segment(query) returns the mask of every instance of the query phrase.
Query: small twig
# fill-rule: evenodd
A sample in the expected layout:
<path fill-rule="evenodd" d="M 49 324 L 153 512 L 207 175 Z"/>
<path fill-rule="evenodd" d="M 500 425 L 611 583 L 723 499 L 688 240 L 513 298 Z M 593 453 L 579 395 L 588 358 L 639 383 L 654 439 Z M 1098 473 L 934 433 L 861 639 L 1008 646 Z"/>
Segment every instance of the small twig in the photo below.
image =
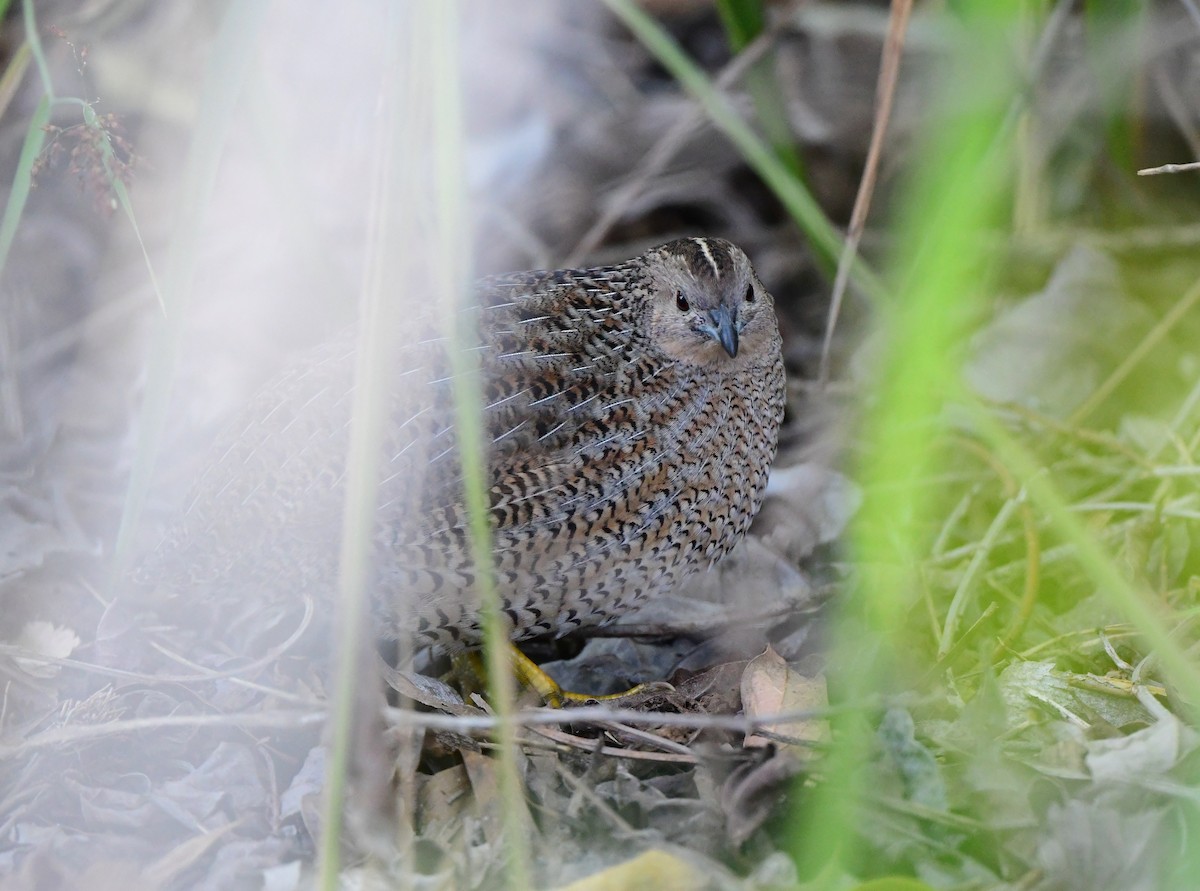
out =
<path fill-rule="evenodd" d="M 1134 667 L 1121 658 L 1117 652 L 1109 637 L 1101 630 L 1099 633 L 1099 637 L 1106 653 L 1115 665 L 1123 671 L 1132 672 Z"/>
<path fill-rule="evenodd" d="M 123 734 L 183 727 L 298 727 L 315 726 L 326 720 L 327 712 L 323 710 L 276 710 L 253 713 L 235 713 L 178 715 L 110 721 L 101 724 L 64 726 L 41 732 L 18 743 L 0 746 L 0 761 L 21 756 L 42 748 Z"/>
<path fill-rule="evenodd" d="M 210 670 L 193 662 L 153 641 L 149 644 L 165 657 L 198 671 L 191 675 L 163 675 L 132 671 L 69 658 L 56 657 L 10 644 L 0 644 L 0 654 L 44 665 L 51 665 L 74 669 L 101 676 L 135 680 L 148 684 L 192 684 L 227 679 L 243 683 L 262 692 L 310 705 L 315 704 L 313 698 L 296 696 L 274 688 L 245 681 L 241 676 L 265 667 L 283 656 L 307 630 L 314 612 L 313 599 L 305 596 L 305 613 L 297 629 L 283 642 L 252 662 L 224 671 Z"/>
<path fill-rule="evenodd" d="M 663 738 L 655 734 L 616 722 L 599 722 L 598 726 L 612 733 L 623 734 L 658 748 L 663 751 L 687 757 L 694 757 L 690 748 L 684 744 Z"/>
<path fill-rule="evenodd" d="M 746 716 L 662 713 L 645 712 L 597 705 L 563 709 L 538 708 L 520 712 L 509 719 L 515 726 L 533 727 L 586 722 L 613 722 L 649 726 L 668 726 L 695 729 L 714 729 L 750 733 L 771 725 L 818 719 L 870 707 L 870 703 L 790 711 L 772 715 Z M 426 727 L 430 729 L 462 732 L 493 730 L 501 724 L 501 719 L 493 716 L 457 716 L 423 712 L 388 706 L 384 715 L 395 722 Z"/>
<path fill-rule="evenodd" d="M 1200 170 L 1200 162 L 1189 162 L 1181 164 L 1166 164 L 1155 167 L 1138 169 L 1137 175 L 1142 176 L 1175 173 Z"/>
<path fill-rule="evenodd" d="M 569 746 L 592 754 L 636 760 L 682 764 L 697 764 L 700 760 L 692 753 L 653 752 L 602 745 L 596 745 L 597 741 L 578 737 L 555 728 L 533 727 L 534 732 L 561 745 Z M 653 734 L 643 734 L 648 737 Z"/>
<path fill-rule="evenodd" d="M 587 799 L 593 808 L 602 816 L 619 832 L 632 834 L 634 829 L 609 803 L 597 795 L 591 777 L 582 778 L 577 776 L 570 771 L 560 766 L 559 774 L 573 790 L 572 799 L 576 795 Z"/>

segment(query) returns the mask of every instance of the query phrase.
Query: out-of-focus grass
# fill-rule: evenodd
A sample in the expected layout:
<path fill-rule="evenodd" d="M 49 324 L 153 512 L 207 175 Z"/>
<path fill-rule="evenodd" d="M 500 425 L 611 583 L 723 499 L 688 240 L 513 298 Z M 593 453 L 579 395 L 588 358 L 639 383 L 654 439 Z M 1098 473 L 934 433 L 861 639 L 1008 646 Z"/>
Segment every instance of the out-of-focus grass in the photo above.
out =
<path fill-rule="evenodd" d="M 434 250 L 438 302 L 442 310 L 442 324 L 449 340 L 457 431 L 472 554 L 480 606 L 490 705 L 499 719 L 496 770 L 502 807 L 504 875 L 507 886 L 515 891 L 530 887 L 530 853 L 527 828 L 522 823 L 524 791 L 518 768 L 515 725 L 510 721 L 515 711 L 514 681 L 509 653 L 509 628 L 502 614 L 493 572 L 486 455 L 488 443 L 483 423 L 484 397 L 476 344 L 478 335 L 472 323 L 473 313 L 463 311 L 471 299 L 471 235 L 466 211 L 462 92 L 458 74 L 462 63 L 458 40 L 460 20 L 457 2 L 443 1 L 426 7 L 434 49 L 432 76 L 434 107 L 433 146 L 437 217 Z"/>
<path fill-rule="evenodd" d="M 945 444 L 941 413 L 958 374 L 959 344 L 990 276 L 980 236 L 1000 215 L 1011 158 L 996 142 L 1015 86 L 1005 70 L 1005 16 L 987 4 L 975 4 L 977 18 L 964 20 L 957 44 L 962 53 L 951 67 L 932 132 L 928 133 L 895 227 L 897 243 L 892 262 L 893 295 L 879 306 L 874 325 L 881 340 L 867 413 L 860 429 L 860 457 L 854 470 L 867 495 L 853 529 L 852 558 L 858 572 L 857 596 L 842 605 L 831 661 L 831 684 L 852 700 L 863 700 L 890 685 L 884 681 L 910 675 L 928 653 L 915 652 L 899 633 L 921 587 L 916 568 L 932 542 L 925 538 L 936 506 L 931 489 L 918 483 L 938 465 Z M 870 727 L 859 721 L 846 722 L 822 783 L 796 815 L 794 848 L 802 864 L 821 863 L 834 851 L 853 863 L 858 809 L 866 780 L 863 764 L 870 742 Z"/>
<path fill-rule="evenodd" d="M 370 725 L 363 713 L 374 705 L 374 696 L 359 693 L 371 689 L 363 675 L 372 665 L 361 655 L 371 648 L 365 621 L 370 580 L 381 448 L 388 409 L 388 356 L 403 309 L 392 295 L 403 290 L 406 276 L 411 276 L 420 256 L 411 221 L 404 211 L 417 203 L 421 192 L 410 171 L 421 154 L 413 139 L 424 101 L 421 65 L 426 64 L 427 40 L 412 27 L 406 35 L 399 7 L 392 7 L 381 25 L 389 36 L 381 73 L 379 128 L 371 180 L 372 198 L 367 222 L 365 266 L 359 303 L 361 315 L 358 336 L 339 566 L 336 632 L 333 648 L 334 675 L 326 734 L 329 746 L 322 803 L 322 833 L 318 844 L 317 887 L 329 891 L 340 887 L 342 871 L 341 848 L 355 731 Z"/>
<path fill-rule="evenodd" d="M 477 336 L 471 321 L 471 236 L 466 209 L 458 4 L 450 0 L 391 8 L 386 23 L 390 56 L 383 73 L 385 105 L 382 137 L 377 153 L 356 384 L 341 565 L 337 683 L 331 715 L 331 754 L 327 774 L 324 833 L 321 843 L 321 888 L 338 888 L 340 870 L 339 851 L 346 782 L 356 710 L 372 707 L 374 699 L 361 696 L 362 623 L 374 526 L 380 445 L 387 408 L 390 345 L 404 328 L 403 314 L 423 301 L 414 290 L 431 281 L 451 364 L 456 427 L 474 567 L 480 599 L 491 708 L 500 719 L 496 766 L 504 834 L 504 881 L 510 889 L 529 888 L 529 850 L 525 828 L 521 823 L 523 791 L 516 766 L 514 725 L 507 721 L 515 709 L 506 630 L 494 584 L 487 496 L 482 385 L 472 340 Z M 412 857 L 401 857 L 396 869 L 411 879 Z"/>
<path fill-rule="evenodd" d="M 214 190 L 221 159 L 233 124 L 235 106 L 249 73 L 269 4 L 261 0 L 230 5 L 222 18 L 213 43 L 200 96 L 198 116 L 184 167 L 175 227 L 170 243 L 160 301 L 165 313 L 152 344 L 138 437 L 138 450 L 117 537 L 113 581 L 123 578 L 131 560 L 134 530 L 148 494 L 172 396 L 175 368 L 184 335 L 183 317 L 190 300 L 199 257 L 203 221 Z"/>
<path fill-rule="evenodd" d="M 32 58 L 44 93 L 31 117 L 0 226 L 0 273 L 4 267 L 31 190 L 34 166 L 46 145 L 46 126 L 56 108 L 78 109 L 83 125 L 99 133 L 101 159 L 115 205 L 121 208 L 135 234 L 151 283 L 164 317 L 149 365 L 138 451 L 117 536 L 112 581 L 123 579 L 131 558 L 131 538 L 147 495 L 173 385 L 173 372 L 182 334 L 181 319 L 195 271 L 200 224 L 214 186 L 218 164 L 231 123 L 233 105 L 241 88 L 267 4 L 257 1 L 232 6 L 223 19 L 205 84 L 200 119 L 187 164 L 179 207 L 178 227 L 171 243 L 165 283 L 160 287 L 126 187 L 115 171 L 113 145 L 90 103 L 80 98 L 57 96 L 40 36 L 32 0 L 22 0 L 26 39 L 4 74 L 4 87 L 22 76 Z"/>

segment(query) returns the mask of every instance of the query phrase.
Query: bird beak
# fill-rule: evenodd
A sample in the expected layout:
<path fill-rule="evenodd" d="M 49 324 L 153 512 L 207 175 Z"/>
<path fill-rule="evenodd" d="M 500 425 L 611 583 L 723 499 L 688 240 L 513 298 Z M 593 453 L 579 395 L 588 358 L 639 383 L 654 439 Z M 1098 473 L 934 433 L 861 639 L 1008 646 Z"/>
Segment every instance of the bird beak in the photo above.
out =
<path fill-rule="evenodd" d="M 708 312 L 711 325 L 705 328 L 706 332 L 721 344 L 731 358 L 737 356 L 739 345 L 739 340 L 736 322 L 736 310 L 722 306 Z"/>

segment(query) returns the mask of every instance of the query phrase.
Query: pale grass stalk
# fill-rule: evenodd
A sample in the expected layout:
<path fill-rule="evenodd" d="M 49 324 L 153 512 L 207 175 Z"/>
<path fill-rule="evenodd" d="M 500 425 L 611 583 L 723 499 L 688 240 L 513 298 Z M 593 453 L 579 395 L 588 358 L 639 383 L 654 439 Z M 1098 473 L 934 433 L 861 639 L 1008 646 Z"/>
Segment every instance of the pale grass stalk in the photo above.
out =
<path fill-rule="evenodd" d="M 466 326 L 472 314 L 460 311 L 464 301 L 470 299 L 471 237 L 463 185 L 465 181 L 459 39 L 460 17 L 457 0 L 436 0 L 423 5 L 432 52 L 432 82 L 434 94 L 434 169 L 437 215 L 434 250 L 436 298 L 449 344 L 458 440 L 472 556 L 480 605 L 490 705 L 498 718 L 496 769 L 502 803 L 501 816 L 505 841 L 504 864 L 506 885 L 518 891 L 530 887 L 528 833 L 521 817 L 525 812 L 513 715 L 516 707 L 509 653 L 509 629 L 503 618 L 492 565 L 491 531 L 487 497 L 486 436 L 483 421 L 483 396 L 473 330 Z"/>
<path fill-rule="evenodd" d="M 402 68 L 402 37 L 399 16 L 394 11 L 386 18 L 388 52 L 382 70 L 380 127 L 372 177 L 371 204 L 368 215 L 366 260 L 360 297 L 361 313 L 355 372 L 338 579 L 337 630 L 334 651 L 334 684 L 326 733 L 328 753 L 317 864 L 317 886 L 325 891 L 339 888 L 341 839 L 345 816 L 347 781 L 356 731 L 363 726 L 363 710 L 374 706 L 371 684 L 365 682 L 361 652 L 371 644 L 365 616 L 377 498 L 377 481 L 388 393 L 388 342 L 393 339 L 406 274 L 415 263 L 415 254 L 402 211 L 415 196 L 411 150 L 403 135 L 416 130 L 412 105 L 417 101 L 422 72 Z M 358 692 L 365 684 L 367 696 Z"/>

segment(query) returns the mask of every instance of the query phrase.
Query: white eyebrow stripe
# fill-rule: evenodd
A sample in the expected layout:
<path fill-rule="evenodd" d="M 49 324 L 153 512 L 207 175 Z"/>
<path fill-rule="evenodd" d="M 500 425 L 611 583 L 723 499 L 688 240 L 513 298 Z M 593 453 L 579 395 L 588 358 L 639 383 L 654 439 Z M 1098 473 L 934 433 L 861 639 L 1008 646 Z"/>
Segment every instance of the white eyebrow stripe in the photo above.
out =
<path fill-rule="evenodd" d="M 713 270 L 715 278 L 719 279 L 721 275 L 720 269 L 713 255 L 705 238 L 694 237 L 690 239 L 697 244 Z"/>

